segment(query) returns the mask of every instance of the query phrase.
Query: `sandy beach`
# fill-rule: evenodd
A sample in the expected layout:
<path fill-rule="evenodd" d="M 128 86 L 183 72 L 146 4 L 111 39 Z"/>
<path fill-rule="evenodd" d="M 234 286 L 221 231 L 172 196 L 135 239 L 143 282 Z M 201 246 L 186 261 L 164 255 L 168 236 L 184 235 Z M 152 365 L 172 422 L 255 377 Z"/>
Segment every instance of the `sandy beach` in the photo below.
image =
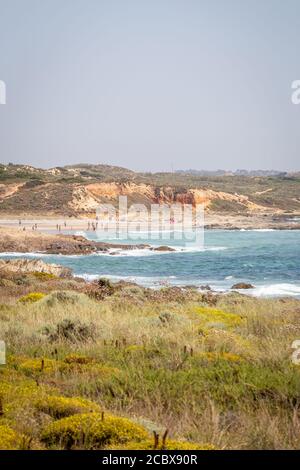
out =
<path fill-rule="evenodd" d="M 268 213 L 248 215 L 226 215 L 206 213 L 204 220 L 204 229 L 251 230 L 256 229 L 291 230 L 300 230 L 300 214 L 296 213 L 290 214 L 272 214 Z M 66 233 L 76 231 L 93 231 L 96 226 L 96 215 L 93 217 L 60 217 L 30 216 L 25 218 L 21 218 L 16 215 L 11 215 L 13 216 L 0 219 L 0 227 L 15 228 L 29 230 L 38 230 L 43 232 Z M 149 230 L 153 229 L 153 225 L 146 225 L 145 220 L 139 219 L 135 219 L 137 224 L 141 224 Z M 156 225 L 155 230 L 160 229 Z M 170 227 L 172 230 L 172 223 Z"/>

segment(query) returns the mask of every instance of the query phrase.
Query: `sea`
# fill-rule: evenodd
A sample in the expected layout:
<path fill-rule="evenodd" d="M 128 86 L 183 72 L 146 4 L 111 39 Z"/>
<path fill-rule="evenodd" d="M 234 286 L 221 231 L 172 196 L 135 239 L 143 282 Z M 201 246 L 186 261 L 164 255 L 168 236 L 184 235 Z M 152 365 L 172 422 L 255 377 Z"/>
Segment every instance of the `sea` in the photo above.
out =
<path fill-rule="evenodd" d="M 101 277 L 109 278 L 113 281 L 124 280 L 134 282 L 143 286 L 156 289 L 167 286 L 210 286 L 214 291 L 229 292 L 234 284 L 241 282 L 249 283 L 255 287 L 246 291 L 248 294 L 260 297 L 288 296 L 300 298 L 300 230 L 263 230 L 205 230 L 203 246 L 191 246 L 173 236 L 164 233 L 163 239 L 149 239 L 148 234 L 139 234 L 138 239 L 123 239 L 122 244 L 136 244 L 136 249 L 112 249 L 107 253 L 101 253 L 86 255 L 47 255 L 40 253 L 21 254 L 15 253 L 1 253 L 0 258 L 38 258 L 50 263 L 54 263 L 66 266 L 72 269 L 74 274 L 88 280 L 94 280 Z M 97 239 L 97 234 L 93 232 L 74 232 L 90 239 Z M 174 251 L 154 251 L 150 249 L 162 245 L 170 246 Z M 138 248 L 139 243 L 151 244 L 150 248 Z M 110 239 L 105 241 L 120 243 L 118 239 Z"/>

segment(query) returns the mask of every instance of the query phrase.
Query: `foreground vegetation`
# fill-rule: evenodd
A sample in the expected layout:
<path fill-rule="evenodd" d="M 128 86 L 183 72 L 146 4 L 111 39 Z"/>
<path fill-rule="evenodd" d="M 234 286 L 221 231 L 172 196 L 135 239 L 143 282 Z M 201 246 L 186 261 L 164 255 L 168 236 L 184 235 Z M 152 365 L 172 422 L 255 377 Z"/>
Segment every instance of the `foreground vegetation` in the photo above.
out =
<path fill-rule="evenodd" d="M 0 336 L 7 344 L 7 365 L 0 367 L 0 449 L 101 449 L 105 448 L 140 449 L 166 448 L 172 449 L 295 449 L 300 447 L 300 368 L 291 362 L 291 343 L 300 337 L 300 301 L 286 299 L 260 300 L 235 293 L 226 296 L 189 289 L 167 288 L 155 291 L 124 283 L 113 285 L 104 280 L 89 284 L 77 279 L 60 279 L 51 274 L 34 273 L 24 274 L 2 273 L 0 281 Z"/>

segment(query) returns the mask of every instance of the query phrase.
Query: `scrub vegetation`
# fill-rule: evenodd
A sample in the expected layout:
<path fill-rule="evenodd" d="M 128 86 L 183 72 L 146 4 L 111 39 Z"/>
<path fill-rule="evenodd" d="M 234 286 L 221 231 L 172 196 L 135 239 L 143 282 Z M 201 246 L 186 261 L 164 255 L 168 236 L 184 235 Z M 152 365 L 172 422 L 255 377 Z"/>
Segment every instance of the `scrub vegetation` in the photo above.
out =
<path fill-rule="evenodd" d="M 222 295 L 190 288 L 167 288 L 152 290 L 127 283 L 111 284 L 107 281 L 88 283 L 79 280 L 40 276 L 35 273 L 2 275 L 0 282 L 0 335 L 7 345 L 7 365 L 0 365 L 0 449 L 285 449 L 297 449 L 300 445 L 300 368 L 291 361 L 292 342 L 300 336 L 300 302 L 292 299 L 258 299 L 236 293 Z"/>

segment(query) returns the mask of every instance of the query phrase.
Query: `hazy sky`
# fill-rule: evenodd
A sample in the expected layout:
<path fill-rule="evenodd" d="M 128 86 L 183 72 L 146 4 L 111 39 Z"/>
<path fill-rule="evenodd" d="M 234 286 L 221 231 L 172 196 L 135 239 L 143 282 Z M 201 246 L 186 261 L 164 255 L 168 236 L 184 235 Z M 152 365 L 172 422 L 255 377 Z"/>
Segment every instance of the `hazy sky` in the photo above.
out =
<path fill-rule="evenodd" d="M 300 106 L 291 104 L 291 82 L 300 78 L 300 0 L 6 0 L 0 0 L 0 79 L 7 83 L 7 105 L 0 105 L 0 161 L 31 164 L 44 167 L 83 162 L 116 164 L 138 170 L 154 171 L 186 168 L 207 169 L 300 169 Z"/>

